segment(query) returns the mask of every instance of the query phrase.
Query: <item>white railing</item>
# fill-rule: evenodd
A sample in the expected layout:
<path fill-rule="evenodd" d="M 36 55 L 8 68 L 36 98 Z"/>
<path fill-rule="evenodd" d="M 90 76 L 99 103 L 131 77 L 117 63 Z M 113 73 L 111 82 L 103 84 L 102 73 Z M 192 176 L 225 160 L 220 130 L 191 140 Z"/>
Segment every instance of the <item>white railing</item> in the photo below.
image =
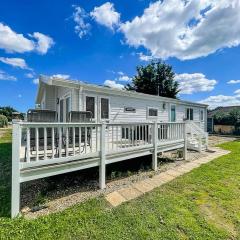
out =
<path fill-rule="evenodd" d="M 190 138 L 195 138 L 195 139 L 198 143 L 198 144 L 197 148 L 191 148 L 194 150 L 198 150 L 200 153 L 202 150 L 202 148 L 204 145 L 207 150 L 208 146 L 208 133 L 204 131 L 201 127 L 201 123 L 200 122 L 196 123 L 197 122 L 188 121 L 190 122 L 186 122 L 186 133 L 189 134 L 190 134 Z"/>
<path fill-rule="evenodd" d="M 192 136 L 194 134 L 199 135 L 203 137 L 207 136 L 206 135 L 206 133 L 200 126 L 200 121 L 199 124 L 195 122 L 190 121 L 188 122 L 187 120 L 186 125 L 186 130 L 188 134 L 189 132 Z"/>
<path fill-rule="evenodd" d="M 98 156 L 100 153 L 101 139 L 104 139 L 105 150 L 106 154 L 111 154 L 112 152 L 127 151 L 139 147 L 153 146 L 153 139 L 154 123 L 111 123 L 106 125 L 91 123 L 33 123 L 21 122 L 20 127 L 22 136 L 20 156 L 21 168 L 35 166 L 49 163 L 51 164 L 59 161 L 79 159 L 94 156 Z M 164 141 L 176 140 L 184 138 L 184 123 L 157 123 L 157 134 L 158 144 Z M 104 134 L 104 138 L 101 138 L 101 128 L 105 125 Z"/>
<path fill-rule="evenodd" d="M 148 146 L 152 144 L 152 128 L 153 124 L 151 123 L 110 123 L 112 124 L 107 124 L 106 133 L 106 151 L 110 153 L 112 152 L 121 151 L 127 151 L 134 148 L 144 146 Z"/>
<path fill-rule="evenodd" d="M 98 153 L 100 148 L 99 144 L 100 140 L 100 130 L 101 124 L 95 124 L 64 123 L 32 123 L 22 122 L 20 126 L 22 138 L 21 144 L 20 159 L 22 168 L 30 166 L 34 166 L 43 164 L 46 162 L 53 163 L 61 159 L 65 160 L 91 156 Z"/>
<path fill-rule="evenodd" d="M 86 123 L 43 123 L 19 122 L 13 124 L 12 163 L 12 211 L 11 213 L 13 217 L 17 215 L 19 211 L 20 183 L 23 182 L 87 168 L 99 166 L 99 184 L 100 188 L 105 188 L 105 178 L 106 164 L 116 161 L 120 161 L 149 154 L 153 154 L 152 166 L 155 171 L 157 168 L 157 153 L 164 150 L 163 146 L 167 149 L 184 148 L 184 157 L 186 157 L 186 131 L 184 123 L 111 123 L 106 124 Z"/>
<path fill-rule="evenodd" d="M 158 132 L 158 140 L 159 142 L 168 140 L 175 140 L 184 139 L 185 129 L 185 124 L 183 123 L 159 123 L 157 124 Z"/>

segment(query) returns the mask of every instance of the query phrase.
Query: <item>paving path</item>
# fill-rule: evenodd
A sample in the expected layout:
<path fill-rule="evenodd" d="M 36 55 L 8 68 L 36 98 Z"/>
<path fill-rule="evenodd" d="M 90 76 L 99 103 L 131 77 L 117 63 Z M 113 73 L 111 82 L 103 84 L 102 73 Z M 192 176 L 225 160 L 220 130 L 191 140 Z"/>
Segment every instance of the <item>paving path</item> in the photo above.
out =
<path fill-rule="evenodd" d="M 120 190 L 110 193 L 105 196 L 106 200 L 113 206 L 117 206 L 127 201 L 131 200 L 140 196 L 147 192 L 151 191 L 155 188 L 160 186 L 194 169 L 199 167 L 201 165 L 209 162 L 216 158 L 230 153 L 230 151 L 225 150 L 215 147 L 208 150 L 210 150 L 208 155 L 188 163 L 183 164 L 179 166 L 156 175 L 151 178 L 143 180 L 133 184 L 129 187 L 120 189 Z"/>

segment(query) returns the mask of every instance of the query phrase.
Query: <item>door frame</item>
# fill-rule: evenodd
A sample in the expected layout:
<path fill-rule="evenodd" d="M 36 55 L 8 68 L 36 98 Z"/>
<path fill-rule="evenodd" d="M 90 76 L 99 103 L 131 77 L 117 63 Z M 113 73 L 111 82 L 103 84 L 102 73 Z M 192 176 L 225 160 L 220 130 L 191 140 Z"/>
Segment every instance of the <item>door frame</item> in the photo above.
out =
<path fill-rule="evenodd" d="M 63 122 L 66 122 L 66 99 L 68 98 L 70 99 L 69 108 L 69 113 L 72 109 L 72 98 L 71 91 L 68 92 L 59 98 L 58 116 L 58 122 L 60 122 L 60 101 L 63 100 Z"/>

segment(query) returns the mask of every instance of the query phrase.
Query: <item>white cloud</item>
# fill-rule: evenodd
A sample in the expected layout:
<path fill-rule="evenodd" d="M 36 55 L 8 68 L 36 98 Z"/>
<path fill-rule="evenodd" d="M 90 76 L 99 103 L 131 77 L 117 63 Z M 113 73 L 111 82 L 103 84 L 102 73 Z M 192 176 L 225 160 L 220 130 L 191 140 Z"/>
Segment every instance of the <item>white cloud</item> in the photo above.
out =
<path fill-rule="evenodd" d="M 70 78 L 70 75 L 64 74 L 55 74 L 49 77 L 53 78 L 57 78 L 68 79 Z"/>
<path fill-rule="evenodd" d="M 130 77 L 126 75 L 123 75 L 119 77 L 118 80 L 121 81 L 130 81 L 133 79 L 131 78 Z"/>
<path fill-rule="evenodd" d="M 240 30 L 239 32 L 240 20 L 239 14 L 240 8 L 240 4 L 239 0 L 234 0 L 230 1 L 224 0 L 198 0 L 200 1 L 190 0 L 186 1 L 182 0 L 168 0 L 162 1 L 158 0 L 145 9 L 141 17 L 137 16 L 132 20 L 121 24 L 120 29 L 125 34 L 126 43 L 132 46 L 137 47 L 143 46 L 151 52 L 152 57 L 166 59 L 170 57 L 175 57 L 182 60 L 192 59 L 209 55 L 221 49 L 235 47 L 240 45 Z"/>
<path fill-rule="evenodd" d="M 15 53 L 13 52 L 20 53 L 28 52 L 32 51 L 36 51 L 42 54 L 45 54 L 49 48 L 53 45 L 53 41 L 50 37 L 38 32 L 33 33 L 33 35 L 29 34 L 29 36 L 37 39 L 37 42 L 27 38 L 22 34 L 17 33 L 13 31 L 10 27 L 2 23 L 0 23 L 0 48 L 5 50 L 6 52 L 11 53 Z"/>
<path fill-rule="evenodd" d="M 240 80 L 231 80 L 226 83 L 230 84 L 236 84 L 240 83 Z"/>
<path fill-rule="evenodd" d="M 14 67 L 18 67 L 22 69 L 30 69 L 27 65 L 24 59 L 20 58 L 10 58 L 0 57 L 0 61 L 6 64 L 10 65 Z"/>
<path fill-rule="evenodd" d="M 34 78 L 34 74 L 32 73 L 27 73 L 23 75 L 26 77 L 29 78 Z"/>
<path fill-rule="evenodd" d="M 120 72 L 119 70 L 118 75 L 122 75 L 121 76 L 125 74 L 121 71 Z"/>
<path fill-rule="evenodd" d="M 115 82 L 117 81 L 109 80 L 105 80 L 104 85 L 105 86 L 112 88 L 121 90 L 124 89 L 124 85 L 117 83 Z"/>
<path fill-rule="evenodd" d="M 88 15 L 84 9 L 79 6 L 73 5 L 74 11 L 73 16 L 72 14 L 73 19 L 76 24 L 74 28 L 76 33 L 78 34 L 79 38 L 83 38 L 85 35 L 89 34 L 91 26 L 90 24 L 85 22 L 85 18 L 86 20 L 88 17 Z"/>
<path fill-rule="evenodd" d="M 150 55 L 146 55 L 141 52 L 136 54 L 140 55 L 139 56 L 139 59 L 142 61 L 150 61 L 154 59 L 154 57 Z"/>
<path fill-rule="evenodd" d="M 205 75 L 201 73 L 194 73 L 192 74 L 184 73 L 182 74 L 178 74 L 175 76 L 175 80 L 179 82 L 180 93 L 183 94 L 191 94 L 197 92 L 207 92 L 213 90 L 218 81 L 214 80 L 211 80 L 207 79 Z"/>
<path fill-rule="evenodd" d="M 18 98 L 22 98 L 22 95 L 20 94 L 18 94 Z"/>
<path fill-rule="evenodd" d="M 33 84 L 39 84 L 39 80 L 40 79 L 37 78 L 33 79 Z"/>
<path fill-rule="evenodd" d="M 14 52 L 21 53 L 30 51 L 34 50 L 34 42 L 24 37 L 23 34 L 19 34 L 13 31 L 9 26 L 5 25 L 2 23 L 0 23 L 0 48 L 5 50 L 6 52 L 10 52 L 10 53 Z"/>
<path fill-rule="evenodd" d="M 219 106 L 227 106 L 240 105 L 240 96 L 231 96 L 221 95 L 217 95 L 215 96 L 211 96 L 205 99 L 200 101 L 200 103 L 207 104 L 208 104 L 210 109 L 213 109 Z"/>
<path fill-rule="evenodd" d="M 240 89 L 239 89 L 234 92 L 237 96 L 239 96 L 240 98 Z"/>
<path fill-rule="evenodd" d="M 52 38 L 48 36 L 38 32 L 34 32 L 33 35 L 30 36 L 35 37 L 33 38 L 37 39 L 37 44 L 36 42 L 35 47 L 36 51 L 37 51 L 41 54 L 46 54 L 50 47 L 51 48 L 54 44 L 54 42 Z"/>
<path fill-rule="evenodd" d="M 6 81 L 17 81 L 17 78 L 8 74 L 3 71 L 0 70 L 0 82 L 1 80 Z"/>
<path fill-rule="evenodd" d="M 107 2 L 102 5 L 98 7 L 94 7 L 93 11 L 91 13 L 90 11 L 90 16 L 98 23 L 113 30 L 115 26 L 116 27 L 119 26 L 120 20 L 120 15 L 119 13 L 115 11 L 114 4 L 109 2 Z"/>

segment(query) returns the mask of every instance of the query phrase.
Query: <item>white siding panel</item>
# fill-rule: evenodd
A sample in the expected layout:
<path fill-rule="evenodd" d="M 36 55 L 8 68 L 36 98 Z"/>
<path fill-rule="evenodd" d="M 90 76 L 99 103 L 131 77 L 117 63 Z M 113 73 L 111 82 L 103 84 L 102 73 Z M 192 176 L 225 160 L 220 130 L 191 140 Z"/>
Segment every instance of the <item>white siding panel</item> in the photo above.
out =
<path fill-rule="evenodd" d="M 110 122 L 140 122 L 153 121 L 166 122 L 170 121 L 170 103 L 165 102 L 165 110 L 163 107 L 164 102 L 160 101 L 146 100 L 141 100 L 131 97 L 124 97 L 112 95 L 105 95 L 90 91 L 85 91 L 83 88 L 82 94 L 79 98 L 79 89 L 75 89 L 60 87 L 46 86 L 46 108 L 49 109 L 56 110 L 57 106 L 57 98 L 61 98 L 70 93 L 71 99 L 71 109 L 75 111 L 81 110 L 85 110 L 85 96 L 94 96 L 96 100 L 95 108 L 96 110 L 96 120 L 100 121 L 100 108 L 99 110 L 100 105 L 99 102 L 101 97 L 105 97 L 109 98 L 110 104 Z M 182 122 L 185 117 L 185 113 L 186 109 L 190 105 L 179 104 L 175 104 L 176 108 L 176 122 Z M 149 107 L 156 108 L 158 109 L 158 118 L 148 118 L 147 113 Z M 205 108 L 197 107 L 193 107 L 194 111 L 194 121 L 200 122 L 200 109 L 203 109 L 205 114 Z M 135 113 L 128 112 L 124 112 L 124 107 L 132 107 L 136 109 Z M 204 130 L 205 117 L 203 122 L 201 122 L 201 126 Z M 79 99 L 82 101 L 81 106 L 79 106 Z"/>
<path fill-rule="evenodd" d="M 53 86 L 50 86 L 46 85 L 45 92 L 45 108 L 51 110 L 56 110 L 56 93 L 55 89 L 57 89 Z"/>

